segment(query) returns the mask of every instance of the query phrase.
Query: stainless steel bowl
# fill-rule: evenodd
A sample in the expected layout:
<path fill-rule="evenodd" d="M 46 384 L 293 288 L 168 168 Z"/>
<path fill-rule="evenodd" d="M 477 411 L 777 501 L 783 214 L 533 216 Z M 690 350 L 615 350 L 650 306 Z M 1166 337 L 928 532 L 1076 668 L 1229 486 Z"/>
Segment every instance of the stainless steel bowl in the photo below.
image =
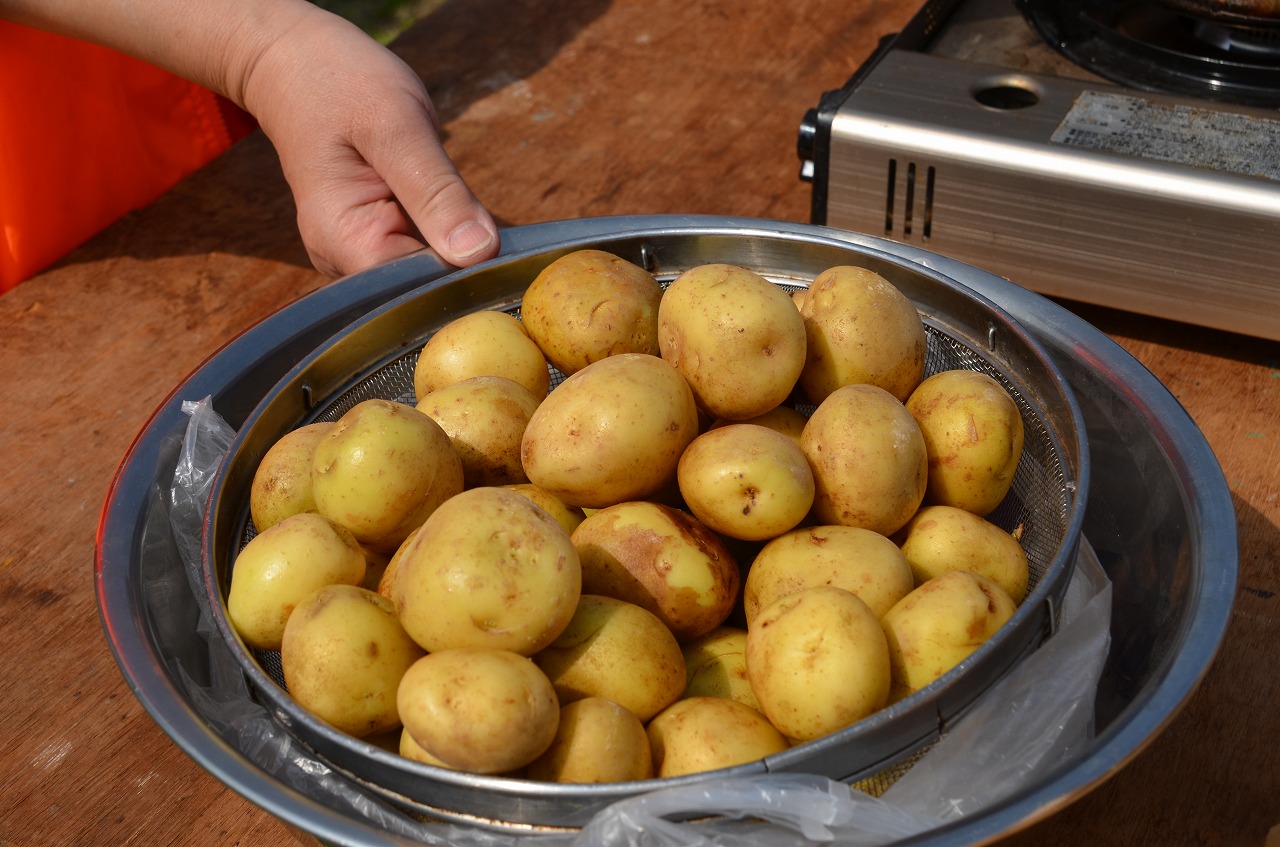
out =
<path fill-rule="evenodd" d="M 1128 612 L 1113 619 L 1115 645 L 1097 702 L 1099 734 L 1082 759 L 1060 774 L 924 840 L 941 844 L 969 843 L 1018 828 L 1087 791 L 1149 742 L 1188 697 L 1213 657 L 1228 618 L 1235 580 L 1234 518 L 1221 474 L 1197 430 L 1164 388 L 1106 337 L 1043 298 L 968 266 L 878 239 L 810 226 L 734 219 L 659 217 L 575 221 L 509 230 L 501 257 L 471 273 L 476 284 L 430 305 L 435 319 L 475 309 L 506 306 L 549 255 L 583 246 L 649 245 L 659 266 L 712 260 L 728 249 L 736 263 L 772 269 L 784 277 L 797 254 L 819 254 L 824 264 L 869 262 L 898 282 L 927 278 L 930 290 L 961 290 L 1000 304 L 1028 334 L 992 329 L 990 346 L 997 351 L 1009 338 L 1035 356 L 1043 349 L 1077 397 L 1094 460 L 1088 509 L 1079 521 L 1112 578 L 1117 606 Z M 357 844 L 393 841 L 395 837 L 354 812 L 331 808 L 275 777 L 207 723 L 187 681 L 210 678 L 207 638 L 225 637 L 157 616 L 154 587 L 173 584 L 174 557 L 143 542 L 164 511 L 156 486 L 166 486 L 185 420 L 176 404 L 211 394 L 215 408 L 238 430 L 248 422 L 282 431 L 311 411 L 309 405 L 344 389 L 352 371 L 321 366 L 311 353 L 337 335 L 368 363 L 394 355 L 396 347 L 380 329 L 376 342 L 348 329 L 386 319 L 393 300 L 450 275 L 425 253 L 340 282 L 271 317 L 220 352 L 183 384 L 147 425 L 122 465 L 104 511 L 98 559 L 100 610 L 121 669 L 160 725 L 208 770 L 264 808 L 327 841 Z M 512 788 L 433 774 L 433 791 L 410 802 L 482 819 L 573 824 L 615 795 L 610 789 Z M 924 717 L 905 707 L 876 732 L 886 761 L 919 742 Z M 836 744 L 778 763 L 829 773 L 841 770 L 848 753 Z M 324 757 L 343 759 L 350 742 L 304 726 L 307 741 Z M 214 509 L 209 523 L 225 548 L 232 544 L 234 520 L 218 520 Z M 1013 655 L 989 662 L 996 676 L 1026 647 L 1015 638 Z M 407 322 L 402 346 L 417 344 L 424 327 Z M 361 765 L 392 766 L 375 751 L 361 750 Z M 389 774 L 365 771 L 357 777 L 384 786 Z M 476 806 L 476 795 L 497 790 L 494 806 Z M 296 723 L 294 714 L 274 703 L 281 725 Z M 262 397 L 297 399 L 261 405 Z M 1142 498 L 1127 489 L 1141 479 Z M 230 474 L 223 485 L 243 485 Z"/>

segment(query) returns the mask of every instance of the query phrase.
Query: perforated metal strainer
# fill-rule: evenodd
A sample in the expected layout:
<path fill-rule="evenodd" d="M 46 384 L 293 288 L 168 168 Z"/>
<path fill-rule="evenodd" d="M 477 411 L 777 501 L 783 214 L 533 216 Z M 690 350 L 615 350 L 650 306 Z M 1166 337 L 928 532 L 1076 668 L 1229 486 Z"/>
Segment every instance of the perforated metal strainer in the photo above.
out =
<path fill-rule="evenodd" d="M 898 286 L 916 305 L 927 327 L 927 373 L 958 367 L 981 370 L 1002 382 L 1021 408 L 1026 430 L 1024 451 L 1010 496 L 989 519 L 1009 530 L 1018 529 L 1032 569 L 1031 587 L 1017 614 L 998 634 L 951 672 L 926 689 L 850 727 L 760 761 L 716 772 L 715 776 L 800 770 L 873 786 L 889 781 L 1009 668 L 1036 648 L 1051 630 L 1075 560 L 1087 486 L 1087 451 L 1079 409 L 1064 379 L 1037 343 L 994 303 L 923 265 L 807 231 L 802 234 L 713 228 L 653 230 L 567 241 L 437 278 L 367 314 L 305 357 L 263 398 L 241 428 L 215 483 L 205 537 L 205 577 L 220 631 L 236 653 L 256 693 L 286 727 L 324 759 L 382 797 L 414 813 L 501 827 L 576 827 L 609 802 L 656 788 L 697 783 L 706 775 L 610 785 L 556 785 L 454 772 L 420 764 L 332 729 L 299 707 L 284 688 L 276 655 L 250 652 L 238 639 L 222 611 L 235 555 L 253 531 L 248 515 L 248 489 L 261 456 L 284 432 L 311 421 L 334 419 L 361 400 L 373 397 L 413 402 L 413 372 L 418 350 L 431 334 L 459 315 L 486 308 L 517 313 L 524 288 L 548 262 L 575 249 L 606 250 L 650 269 L 664 282 L 695 265 L 721 261 L 749 268 L 791 291 L 803 287 L 820 272 L 835 265 L 859 265 L 876 271 Z"/>

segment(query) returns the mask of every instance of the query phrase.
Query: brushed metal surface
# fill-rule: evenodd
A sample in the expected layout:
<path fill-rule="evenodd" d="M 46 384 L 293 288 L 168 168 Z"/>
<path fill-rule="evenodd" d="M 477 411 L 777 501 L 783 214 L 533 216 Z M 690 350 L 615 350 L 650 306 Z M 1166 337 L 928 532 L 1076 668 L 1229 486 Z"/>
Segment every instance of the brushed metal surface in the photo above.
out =
<path fill-rule="evenodd" d="M 1186 103 L 1077 80 L 1030 75 L 916 52 L 889 50 L 844 102 L 831 124 L 827 225 L 894 239 L 969 263 L 1041 293 L 1280 340 L 1280 281 L 1274 271 L 1280 235 L 1280 184 L 1272 179 L 1050 141 L 1084 92 L 1119 93 L 1157 105 Z M 1278 116 L 1238 109 L 1268 135 Z M 980 103 L 979 91 L 1005 105 L 997 107 Z M 1275 151 L 1258 150 L 1260 161 Z"/>

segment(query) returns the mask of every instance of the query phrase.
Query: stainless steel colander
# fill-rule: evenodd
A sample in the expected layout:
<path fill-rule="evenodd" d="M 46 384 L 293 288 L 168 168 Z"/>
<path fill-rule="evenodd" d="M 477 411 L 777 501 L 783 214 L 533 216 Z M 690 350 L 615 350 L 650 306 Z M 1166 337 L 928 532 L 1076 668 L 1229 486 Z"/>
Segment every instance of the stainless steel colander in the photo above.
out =
<path fill-rule="evenodd" d="M 871 268 L 893 282 L 917 305 L 928 330 L 927 372 L 959 367 L 981 370 L 1000 380 L 1019 403 L 1026 427 L 1025 448 L 1011 494 L 990 519 L 1010 530 L 1018 527 L 1032 567 L 1031 587 L 1017 614 L 997 635 L 946 676 L 919 693 L 841 731 L 756 762 L 716 772 L 716 777 L 779 771 L 808 771 L 847 781 L 887 780 L 940 735 L 951 721 L 1052 631 L 1080 541 L 1087 483 L 1087 449 L 1080 409 L 1067 382 L 1037 341 L 995 303 L 922 263 L 828 235 L 819 230 L 775 231 L 724 226 L 658 227 L 565 239 L 551 247 L 508 254 L 478 267 L 433 278 L 360 318 L 309 352 L 264 395 L 244 421 L 214 484 L 204 542 L 205 579 L 219 630 L 240 662 L 256 694 L 286 728 L 323 759 L 389 801 L 416 814 L 501 827 L 576 827 L 612 801 L 656 788 L 697 783 L 708 775 L 609 785 L 550 785 L 515 779 L 464 774 L 420 764 L 334 730 L 299 707 L 284 689 L 276 655 L 251 652 L 238 640 L 223 610 L 236 553 L 253 531 L 248 514 L 248 490 L 260 457 L 284 432 L 314 420 L 331 419 L 370 396 L 413 402 L 412 376 L 418 350 L 431 334 L 459 315 L 485 308 L 518 313 L 523 289 L 547 263 L 572 250 L 603 249 L 651 269 L 663 282 L 700 263 L 723 262 L 744 266 L 793 291 L 830 266 L 850 264 Z"/>

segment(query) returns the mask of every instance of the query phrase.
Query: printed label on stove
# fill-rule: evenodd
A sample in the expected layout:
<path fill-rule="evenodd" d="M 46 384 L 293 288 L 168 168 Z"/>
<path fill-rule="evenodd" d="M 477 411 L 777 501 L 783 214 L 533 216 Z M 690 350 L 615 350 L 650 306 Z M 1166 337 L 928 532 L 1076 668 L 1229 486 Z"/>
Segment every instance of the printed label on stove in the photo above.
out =
<path fill-rule="evenodd" d="M 1219 171 L 1280 181 L 1280 121 L 1183 105 L 1166 105 L 1126 95 L 1086 91 L 1080 95 L 1051 138 L 1054 143 L 1118 153 Z"/>

